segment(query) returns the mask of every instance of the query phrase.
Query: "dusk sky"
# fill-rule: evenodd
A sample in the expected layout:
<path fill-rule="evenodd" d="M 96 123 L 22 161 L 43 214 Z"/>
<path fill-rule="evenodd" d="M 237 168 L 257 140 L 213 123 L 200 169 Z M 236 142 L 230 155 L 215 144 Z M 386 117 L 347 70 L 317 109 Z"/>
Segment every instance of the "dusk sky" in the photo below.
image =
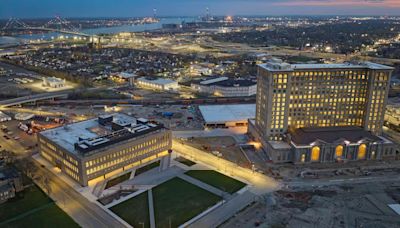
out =
<path fill-rule="evenodd" d="M 59 15 L 65 17 L 121 17 L 152 16 L 152 8 L 157 8 L 158 16 L 196 16 L 205 14 L 205 8 L 209 6 L 211 15 L 400 15 L 400 0 L 0 0 L 0 18 L 16 17 L 20 18 L 43 17 L 51 17 L 55 15 Z"/>

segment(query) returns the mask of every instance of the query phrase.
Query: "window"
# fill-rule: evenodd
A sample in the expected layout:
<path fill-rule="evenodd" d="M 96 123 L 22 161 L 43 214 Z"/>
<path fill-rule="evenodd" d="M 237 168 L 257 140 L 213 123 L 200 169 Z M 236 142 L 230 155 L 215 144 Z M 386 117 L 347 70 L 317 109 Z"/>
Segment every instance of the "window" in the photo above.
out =
<path fill-rule="evenodd" d="M 358 159 L 364 159 L 366 155 L 366 146 L 365 144 L 361 144 L 358 149 Z"/>
<path fill-rule="evenodd" d="M 301 156 L 301 162 L 304 163 L 305 161 L 305 156 L 307 155 L 303 154 Z"/>
<path fill-rule="evenodd" d="M 338 145 L 335 150 L 335 156 L 338 157 L 342 157 L 343 155 L 343 146 L 342 145 Z"/>
<path fill-rule="evenodd" d="M 311 161 L 319 161 L 320 155 L 320 148 L 317 146 L 316 146 L 312 148 L 311 155 Z"/>

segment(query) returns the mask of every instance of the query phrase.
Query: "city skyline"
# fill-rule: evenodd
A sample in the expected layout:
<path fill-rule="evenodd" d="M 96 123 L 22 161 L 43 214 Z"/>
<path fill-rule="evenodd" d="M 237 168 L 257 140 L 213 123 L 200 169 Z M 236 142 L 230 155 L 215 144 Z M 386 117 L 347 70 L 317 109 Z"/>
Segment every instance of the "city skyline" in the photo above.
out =
<path fill-rule="evenodd" d="M 328 0 L 286 0 L 282 1 L 272 0 L 252 0 L 248 1 L 238 0 L 197 1 L 193 0 L 186 1 L 182 0 L 169 1 L 161 0 L 156 0 L 151 3 L 147 1 L 135 1 L 121 0 L 116 3 L 104 0 L 96 1 L 96 5 L 91 1 L 86 0 L 80 1 L 75 0 L 62 2 L 46 0 L 35 1 L 31 0 L 24 0 L 16 2 L 9 0 L 2 0 L 0 3 L 0 18 L 18 17 L 25 18 L 36 18 L 51 17 L 55 15 L 61 15 L 65 17 L 137 17 L 152 16 L 154 7 L 157 9 L 157 15 L 162 16 L 197 16 L 206 14 L 206 8 L 209 8 L 211 15 L 398 15 L 400 8 L 400 2 L 395 0 L 340 0 L 336 1 Z"/>

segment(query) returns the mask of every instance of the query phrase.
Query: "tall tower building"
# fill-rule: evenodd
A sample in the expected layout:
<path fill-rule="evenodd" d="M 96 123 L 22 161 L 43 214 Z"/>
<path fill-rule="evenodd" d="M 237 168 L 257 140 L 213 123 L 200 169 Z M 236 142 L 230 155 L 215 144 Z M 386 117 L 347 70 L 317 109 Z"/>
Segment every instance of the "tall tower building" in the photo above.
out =
<path fill-rule="evenodd" d="M 258 71 L 256 117 L 255 121 L 251 121 L 249 129 L 257 139 L 261 141 L 265 148 L 275 162 L 284 162 L 331 161 L 347 159 L 376 159 L 384 157 L 378 148 L 368 148 L 370 153 L 363 156 L 357 156 L 358 148 L 351 154 L 334 154 L 334 150 L 339 145 L 347 149 L 351 143 L 359 145 L 382 145 L 389 142 L 381 136 L 390 79 L 393 68 L 375 63 L 313 64 L 290 64 L 275 60 L 259 66 Z M 320 144 L 318 155 L 312 159 L 311 153 L 316 144 Z"/>

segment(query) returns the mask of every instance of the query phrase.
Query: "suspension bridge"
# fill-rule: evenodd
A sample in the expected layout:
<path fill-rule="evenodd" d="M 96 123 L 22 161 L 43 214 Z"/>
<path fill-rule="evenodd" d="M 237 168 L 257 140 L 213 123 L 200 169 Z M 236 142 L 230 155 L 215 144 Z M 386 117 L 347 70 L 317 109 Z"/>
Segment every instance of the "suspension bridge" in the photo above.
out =
<path fill-rule="evenodd" d="M 69 21 L 59 16 L 56 16 L 44 24 L 40 26 L 33 26 L 29 25 L 22 21 L 16 18 L 10 18 L 6 23 L 1 29 L 0 31 L 5 33 L 8 32 L 19 30 L 36 31 L 55 32 L 65 34 L 69 34 L 78 36 L 89 37 L 98 37 L 95 35 L 87 34 L 82 32 Z"/>

